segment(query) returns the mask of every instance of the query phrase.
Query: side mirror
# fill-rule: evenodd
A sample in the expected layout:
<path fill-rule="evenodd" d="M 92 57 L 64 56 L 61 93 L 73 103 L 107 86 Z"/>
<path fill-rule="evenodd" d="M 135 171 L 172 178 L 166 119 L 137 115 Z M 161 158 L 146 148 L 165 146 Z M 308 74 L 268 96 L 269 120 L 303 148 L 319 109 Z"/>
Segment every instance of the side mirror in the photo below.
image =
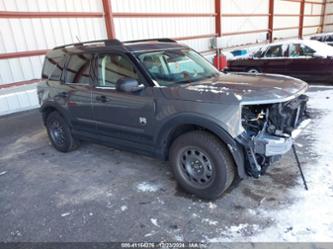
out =
<path fill-rule="evenodd" d="M 123 79 L 119 79 L 116 83 L 116 90 L 122 92 L 136 92 L 142 90 L 144 87 L 144 85 L 139 83 L 137 80 L 130 78 L 121 78 Z"/>

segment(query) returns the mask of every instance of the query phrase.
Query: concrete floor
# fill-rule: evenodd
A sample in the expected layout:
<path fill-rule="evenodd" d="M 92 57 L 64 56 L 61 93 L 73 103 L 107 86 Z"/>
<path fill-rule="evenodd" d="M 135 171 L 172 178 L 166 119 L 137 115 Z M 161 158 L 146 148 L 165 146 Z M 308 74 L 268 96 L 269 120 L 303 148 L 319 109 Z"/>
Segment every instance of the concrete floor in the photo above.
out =
<path fill-rule="evenodd" d="M 0 118 L 0 241 L 165 241 L 209 241 L 209 239 L 218 237 L 227 240 L 237 240 L 235 234 L 244 238 L 250 238 L 258 232 L 275 225 L 274 217 L 262 216 L 257 209 L 272 210 L 287 209 L 295 200 L 294 196 L 288 196 L 288 190 L 295 187 L 303 188 L 292 152 L 285 155 L 281 161 L 268 170 L 267 174 L 258 180 L 249 178 L 238 183 L 221 198 L 214 202 L 206 202 L 184 193 L 177 185 L 170 171 L 168 163 L 94 144 L 84 143 L 78 150 L 66 154 L 58 152 L 50 145 L 38 111 L 36 110 Z M 308 134 L 299 136 L 296 143 L 305 145 L 298 147 L 301 160 L 305 165 L 305 171 L 319 157 L 311 149 L 313 137 Z M 281 227 L 285 233 L 291 232 L 292 227 Z M 311 116 L 320 118 L 321 112 L 313 112 Z"/>

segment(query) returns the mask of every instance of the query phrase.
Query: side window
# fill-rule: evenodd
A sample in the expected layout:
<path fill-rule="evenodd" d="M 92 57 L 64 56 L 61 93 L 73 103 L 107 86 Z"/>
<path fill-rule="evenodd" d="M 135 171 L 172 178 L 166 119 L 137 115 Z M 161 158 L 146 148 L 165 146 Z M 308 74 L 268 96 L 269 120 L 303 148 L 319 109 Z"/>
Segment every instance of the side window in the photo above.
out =
<path fill-rule="evenodd" d="M 97 61 L 98 69 L 98 75 L 97 86 L 102 87 L 115 87 L 118 80 L 122 78 L 130 78 L 135 79 L 139 81 L 139 75 L 137 71 L 132 63 L 128 58 L 123 55 L 113 54 L 109 54 L 107 55 L 103 55 L 99 57 Z"/>
<path fill-rule="evenodd" d="M 253 54 L 253 57 L 256 58 L 261 58 L 264 51 L 265 51 L 265 47 L 264 47 L 262 48 L 261 48 Z"/>
<path fill-rule="evenodd" d="M 315 52 L 313 49 L 305 45 L 302 45 L 303 52 L 304 56 L 313 56 L 313 55 Z"/>
<path fill-rule="evenodd" d="M 301 45 L 299 44 L 291 44 L 290 47 L 290 51 L 289 56 L 292 57 L 298 57 L 303 55 L 303 50 L 302 52 Z"/>
<path fill-rule="evenodd" d="M 285 56 L 282 54 L 284 54 L 283 52 L 282 45 L 277 45 L 269 47 L 265 55 L 265 57 L 272 58 L 277 57 L 281 57 Z"/>
<path fill-rule="evenodd" d="M 50 57 L 46 57 L 45 60 L 42 72 L 42 77 L 43 79 L 56 80 L 60 80 L 64 67 L 65 61 L 65 56 L 62 56 L 58 57 L 53 57 L 55 58 Z"/>
<path fill-rule="evenodd" d="M 327 42 L 333 42 L 333 35 L 327 35 L 326 39 L 324 40 Z"/>
<path fill-rule="evenodd" d="M 307 46 L 303 44 L 291 44 L 290 47 L 290 57 L 297 57 L 312 56 L 315 52 L 314 50 Z"/>
<path fill-rule="evenodd" d="M 92 56 L 91 54 L 76 54 L 71 56 L 67 65 L 66 72 L 66 82 L 68 83 L 89 84 L 90 82 L 90 72 Z"/>

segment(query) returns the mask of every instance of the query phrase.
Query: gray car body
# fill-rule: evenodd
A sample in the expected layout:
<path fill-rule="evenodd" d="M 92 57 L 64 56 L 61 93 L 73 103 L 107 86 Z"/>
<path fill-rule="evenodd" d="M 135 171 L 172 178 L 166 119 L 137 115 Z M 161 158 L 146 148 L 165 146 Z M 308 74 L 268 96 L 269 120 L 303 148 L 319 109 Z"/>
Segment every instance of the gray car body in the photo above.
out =
<path fill-rule="evenodd" d="M 244 131 L 241 122 L 241 111 L 243 105 L 255 105 L 279 103 L 289 101 L 306 92 L 308 85 L 302 81 L 288 76 L 265 74 L 258 74 L 256 75 L 244 73 L 233 74 L 228 72 L 227 74 L 221 74 L 220 77 L 199 82 L 175 87 L 161 88 L 162 93 L 171 101 L 170 105 L 175 105 L 180 104 L 179 108 L 176 112 L 184 112 L 194 113 L 194 109 L 198 114 L 211 119 L 225 130 L 234 138 L 238 136 Z M 184 101 L 188 101 L 195 102 L 188 105 L 184 105 Z"/>
<path fill-rule="evenodd" d="M 227 144 L 233 157 L 238 170 L 238 175 L 242 178 L 246 176 L 244 167 L 246 159 L 242 145 L 236 140 L 244 130 L 242 126 L 241 117 L 242 105 L 252 105 L 271 104 L 289 101 L 304 93 L 307 89 L 307 83 L 294 78 L 278 75 L 269 75 L 229 74 L 221 73 L 217 77 L 193 83 L 176 85 L 171 87 L 162 87 L 155 84 L 148 85 L 141 91 L 130 93 L 118 92 L 114 89 L 103 89 L 95 87 L 93 83 L 89 85 L 68 84 L 64 82 L 45 79 L 38 85 L 38 93 L 44 120 L 50 112 L 57 111 L 65 118 L 71 128 L 73 135 L 81 139 L 85 139 L 109 145 L 114 147 L 164 159 L 168 159 L 169 146 L 177 136 L 194 128 L 204 129 L 214 134 L 222 141 Z M 95 100 L 102 95 L 109 101 L 102 103 Z M 179 44 L 180 49 L 186 47 Z"/>

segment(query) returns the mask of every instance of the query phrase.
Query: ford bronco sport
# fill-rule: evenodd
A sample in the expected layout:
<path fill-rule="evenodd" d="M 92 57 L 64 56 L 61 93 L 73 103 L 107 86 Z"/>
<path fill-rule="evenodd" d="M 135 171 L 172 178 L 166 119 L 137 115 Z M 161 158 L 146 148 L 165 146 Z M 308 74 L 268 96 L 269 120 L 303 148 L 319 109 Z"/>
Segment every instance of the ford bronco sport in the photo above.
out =
<path fill-rule="evenodd" d="M 231 184 L 236 177 L 241 179 L 247 176 L 258 177 L 264 173 L 267 167 L 288 151 L 292 145 L 292 132 L 301 122 L 305 113 L 307 96 L 302 94 L 307 90 L 307 84 L 300 80 L 286 76 L 262 74 L 252 75 L 243 73 L 235 74 L 227 74 L 219 72 L 206 59 L 190 48 L 169 39 L 157 39 L 123 42 L 116 40 L 105 40 L 72 44 L 54 48 L 46 56 L 42 72 L 42 82 L 37 86 L 43 120 L 52 144 L 60 152 L 67 152 L 77 148 L 80 140 L 89 140 L 126 150 L 170 161 L 177 181 L 185 190 L 202 198 L 214 199 L 220 196 Z"/>

